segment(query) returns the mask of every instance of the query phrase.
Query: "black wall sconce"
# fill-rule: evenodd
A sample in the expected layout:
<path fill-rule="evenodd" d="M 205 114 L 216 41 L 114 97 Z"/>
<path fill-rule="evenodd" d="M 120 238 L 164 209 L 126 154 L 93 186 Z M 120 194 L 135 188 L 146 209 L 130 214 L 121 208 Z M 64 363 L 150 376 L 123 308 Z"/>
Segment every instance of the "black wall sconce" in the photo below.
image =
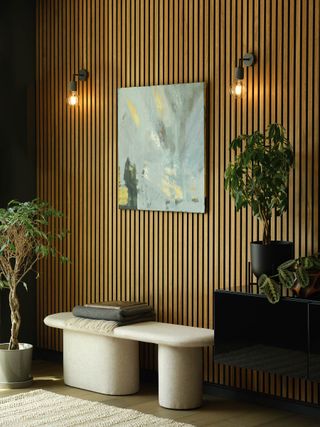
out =
<path fill-rule="evenodd" d="M 69 89 L 70 93 L 68 97 L 67 101 L 70 106 L 74 106 L 78 105 L 78 101 L 77 84 L 76 78 L 77 76 L 79 81 L 86 81 L 88 77 L 88 71 L 84 69 L 80 69 L 78 74 L 73 74 L 73 79 L 69 84 Z"/>
<path fill-rule="evenodd" d="M 246 89 L 244 83 L 244 66 L 248 67 L 253 65 L 255 62 L 255 58 L 254 54 L 250 53 L 248 53 L 243 56 L 244 57 L 239 59 L 238 64 L 238 65 L 235 69 L 235 80 L 230 89 L 230 94 L 237 98 L 241 98 L 245 95 L 246 91 Z"/>

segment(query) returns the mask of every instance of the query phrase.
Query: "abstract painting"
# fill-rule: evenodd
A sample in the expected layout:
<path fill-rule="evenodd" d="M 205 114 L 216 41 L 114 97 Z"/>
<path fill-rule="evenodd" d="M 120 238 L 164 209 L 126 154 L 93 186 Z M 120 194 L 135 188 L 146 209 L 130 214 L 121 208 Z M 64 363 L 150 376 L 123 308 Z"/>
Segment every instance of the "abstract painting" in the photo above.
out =
<path fill-rule="evenodd" d="M 192 83 L 157 86 L 124 88 L 118 89 L 118 137 L 119 187 L 118 203 L 120 208 L 159 211 L 194 212 L 201 213 L 205 212 L 205 83 Z"/>

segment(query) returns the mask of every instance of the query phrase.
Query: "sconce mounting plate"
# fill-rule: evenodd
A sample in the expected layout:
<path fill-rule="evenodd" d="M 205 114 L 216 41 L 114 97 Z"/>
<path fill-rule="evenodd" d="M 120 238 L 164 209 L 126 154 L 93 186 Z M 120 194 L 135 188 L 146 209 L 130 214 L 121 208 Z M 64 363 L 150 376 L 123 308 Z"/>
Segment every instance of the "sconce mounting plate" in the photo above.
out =
<path fill-rule="evenodd" d="M 246 67 L 252 66 L 255 62 L 255 55 L 252 53 L 246 53 L 243 57 L 243 65 L 248 66 Z"/>
<path fill-rule="evenodd" d="M 88 71 L 84 69 L 81 69 L 80 71 L 79 69 L 78 78 L 81 81 L 86 81 L 88 77 Z"/>

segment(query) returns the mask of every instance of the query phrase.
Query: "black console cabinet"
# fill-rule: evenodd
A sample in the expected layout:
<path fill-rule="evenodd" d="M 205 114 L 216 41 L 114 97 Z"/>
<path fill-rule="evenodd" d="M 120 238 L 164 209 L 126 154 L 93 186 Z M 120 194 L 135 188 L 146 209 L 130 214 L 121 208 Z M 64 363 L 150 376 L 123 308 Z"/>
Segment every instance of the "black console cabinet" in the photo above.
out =
<path fill-rule="evenodd" d="M 311 380 L 320 381 L 320 302 L 315 303 L 309 303 L 309 346 L 309 374 L 308 376 Z"/>
<path fill-rule="evenodd" d="M 283 375 L 320 380 L 320 302 L 295 298 L 284 298 L 276 305 L 271 305 L 263 295 L 259 295 L 222 291 L 216 291 L 214 303 L 215 329 L 215 362 L 235 366 L 260 370 Z"/>

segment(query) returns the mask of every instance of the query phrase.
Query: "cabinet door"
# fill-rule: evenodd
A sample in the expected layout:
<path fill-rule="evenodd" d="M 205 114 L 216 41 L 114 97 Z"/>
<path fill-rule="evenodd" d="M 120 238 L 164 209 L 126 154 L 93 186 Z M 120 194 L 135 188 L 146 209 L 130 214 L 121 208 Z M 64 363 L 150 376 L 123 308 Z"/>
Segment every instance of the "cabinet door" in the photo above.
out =
<path fill-rule="evenodd" d="M 309 328 L 310 346 L 309 369 L 309 375 L 310 379 L 320 381 L 320 302 L 316 302 L 318 303 L 313 303 L 309 305 Z"/>
<path fill-rule="evenodd" d="M 215 326 L 215 361 L 227 365 L 254 369 L 295 377 L 306 378 L 308 373 L 308 301 L 292 298 L 285 298 L 275 305 L 270 304 L 264 296 L 219 291 L 215 293 Z"/>

